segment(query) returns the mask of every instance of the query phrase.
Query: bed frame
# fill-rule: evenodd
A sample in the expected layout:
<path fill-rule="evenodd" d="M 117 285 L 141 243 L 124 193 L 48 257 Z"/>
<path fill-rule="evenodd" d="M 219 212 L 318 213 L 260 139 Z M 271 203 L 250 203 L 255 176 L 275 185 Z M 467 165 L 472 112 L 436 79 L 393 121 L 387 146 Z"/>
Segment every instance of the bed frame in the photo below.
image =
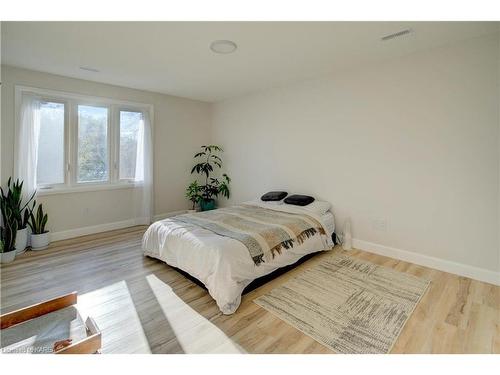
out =
<path fill-rule="evenodd" d="M 294 263 L 277 269 L 269 274 L 260 277 L 254 280 L 248 285 L 245 288 L 242 293 L 242 296 L 256 289 L 270 281 L 293 269 L 308 260 L 320 253 L 324 251 L 319 251 L 317 252 L 311 253 L 304 256 Z M 199 286 L 206 290 L 207 289 L 203 282 L 186 272 L 178 268 L 168 265 L 172 268 Z M 332 239 L 334 246 L 339 244 L 338 238 L 335 232 L 332 235 Z"/>
<path fill-rule="evenodd" d="M 272 280 L 291 270 L 320 253 L 324 251 L 319 251 L 317 252 L 311 253 L 304 256 L 294 263 L 277 269 L 269 274 L 265 275 L 253 280 L 250 284 L 246 286 L 242 293 L 244 295 L 254 290 Z M 207 290 L 207 289 L 204 283 L 188 273 L 178 268 L 168 265 L 172 268 L 188 279 L 204 289 Z"/>

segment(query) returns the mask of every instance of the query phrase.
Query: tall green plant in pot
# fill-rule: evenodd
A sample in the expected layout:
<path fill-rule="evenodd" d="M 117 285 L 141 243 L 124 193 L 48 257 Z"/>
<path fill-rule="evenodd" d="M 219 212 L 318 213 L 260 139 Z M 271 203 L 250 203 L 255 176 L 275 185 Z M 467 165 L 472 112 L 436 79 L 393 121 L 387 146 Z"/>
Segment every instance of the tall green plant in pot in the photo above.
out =
<path fill-rule="evenodd" d="M 17 233 L 17 222 L 14 213 L 10 207 L 6 205 L 5 201 L 1 199 L 0 204 L 2 212 L 2 227 L 0 227 L 0 263 L 7 263 L 11 262 L 15 259 L 16 251 L 15 244 Z"/>
<path fill-rule="evenodd" d="M 46 225 L 48 221 L 48 215 L 44 213 L 42 204 L 39 204 L 35 214 L 36 201 L 34 201 L 33 206 L 30 211 L 29 218 L 29 225 L 32 231 L 31 236 L 31 248 L 36 251 L 46 249 L 48 246 L 50 241 L 49 232 L 46 228 Z"/>
<path fill-rule="evenodd" d="M 14 182 L 9 177 L 6 190 L 0 187 L 0 198 L 11 210 L 17 223 L 17 233 L 15 246 L 16 248 L 16 253 L 19 254 L 25 251 L 27 246 L 28 232 L 29 209 L 28 206 L 35 196 L 35 191 L 23 204 L 23 182 L 18 179 Z M 4 214 L 2 210 L 2 217 L 5 221 Z"/>
<path fill-rule="evenodd" d="M 195 154 L 194 158 L 198 162 L 192 167 L 191 174 L 196 173 L 202 175 L 205 179 L 205 185 L 199 185 L 200 195 L 197 199 L 200 205 L 200 209 L 203 211 L 210 210 L 215 208 L 215 199 L 220 195 L 226 198 L 230 198 L 230 192 L 229 185 L 231 180 L 227 174 L 223 174 L 219 179 L 212 176 L 216 168 L 222 169 L 222 158 L 218 155 L 224 151 L 220 146 L 214 145 L 208 145 L 204 146 L 201 146 L 201 151 Z M 194 182 L 187 188 L 187 195 L 192 189 Z"/>

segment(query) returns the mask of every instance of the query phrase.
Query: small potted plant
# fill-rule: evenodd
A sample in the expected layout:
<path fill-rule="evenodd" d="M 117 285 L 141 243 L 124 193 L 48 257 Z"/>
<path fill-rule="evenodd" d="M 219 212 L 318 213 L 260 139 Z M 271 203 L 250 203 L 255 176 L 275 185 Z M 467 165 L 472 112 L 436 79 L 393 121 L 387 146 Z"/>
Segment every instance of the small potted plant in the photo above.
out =
<path fill-rule="evenodd" d="M 45 229 L 48 220 L 48 216 L 43 210 L 42 204 L 39 204 L 35 215 L 33 212 L 36 205 L 36 201 L 34 201 L 32 209 L 30 210 L 29 219 L 29 225 L 32 231 L 31 236 L 31 248 L 36 251 L 45 249 L 48 247 L 50 240 L 49 235 L 49 231 Z"/>
<path fill-rule="evenodd" d="M 29 212 L 28 205 L 33 200 L 35 193 L 33 193 L 29 199 L 23 204 L 22 202 L 23 198 L 22 190 L 23 186 L 23 182 L 21 182 L 17 179 L 14 183 L 11 183 L 11 178 L 9 178 L 7 184 L 7 190 L 6 194 L 0 186 L 0 199 L 11 209 L 15 219 L 17 222 L 17 233 L 15 246 L 16 248 L 16 254 L 21 254 L 27 249 Z"/>
<path fill-rule="evenodd" d="M 186 198 L 188 198 L 192 203 L 192 209 L 188 211 L 191 212 L 196 212 L 196 204 L 199 203 L 202 198 L 201 193 L 201 187 L 198 183 L 197 181 L 193 181 L 188 187 L 186 190 Z"/>
<path fill-rule="evenodd" d="M 223 151 L 222 147 L 215 145 L 208 145 L 206 146 L 202 146 L 202 151 L 195 154 L 194 159 L 202 159 L 191 169 L 191 174 L 196 173 L 204 175 L 206 184 L 198 186 L 201 192 L 201 196 L 198 201 L 199 202 L 201 211 L 211 210 L 215 208 L 215 199 L 220 195 L 229 198 L 230 194 L 229 185 L 231 180 L 227 174 L 222 174 L 221 182 L 216 178 L 211 177 L 211 173 L 214 172 L 215 167 L 222 168 L 222 159 L 216 154 Z"/>
<path fill-rule="evenodd" d="M 0 228 L 0 263 L 7 263 L 12 262 L 15 258 L 16 254 L 16 250 L 15 245 L 17 233 L 17 222 L 13 213 L 10 207 L 5 207 L 2 200 L 2 215 L 3 227 Z"/>

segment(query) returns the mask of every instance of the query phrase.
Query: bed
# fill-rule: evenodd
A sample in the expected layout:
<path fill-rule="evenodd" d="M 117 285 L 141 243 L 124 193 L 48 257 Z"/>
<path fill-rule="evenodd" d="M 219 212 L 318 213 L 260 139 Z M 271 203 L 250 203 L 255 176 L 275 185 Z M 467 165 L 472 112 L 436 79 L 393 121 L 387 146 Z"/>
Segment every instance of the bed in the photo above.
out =
<path fill-rule="evenodd" d="M 334 231 L 334 216 L 330 210 L 313 210 L 309 207 L 302 207 L 254 200 L 240 205 L 202 213 L 180 215 L 155 222 L 148 229 L 144 235 L 142 245 L 144 255 L 158 259 L 189 274 L 203 283 L 223 314 L 233 314 L 240 304 L 242 291 L 254 280 L 271 273 L 282 267 L 295 263 L 306 255 L 321 251 L 330 250 L 333 246 L 332 235 Z M 290 228 L 297 230 L 295 239 L 281 242 L 278 246 L 268 249 L 261 243 L 263 237 L 284 236 L 286 231 L 291 232 Z M 259 234 L 255 236 L 258 241 L 253 238 L 239 237 L 233 232 L 227 232 L 228 228 L 241 224 L 243 217 L 252 219 L 251 223 L 245 222 L 246 226 L 237 232 L 251 232 L 256 227 Z M 302 226 L 298 229 L 300 220 Z M 254 242 L 260 242 L 254 246 Z"/>

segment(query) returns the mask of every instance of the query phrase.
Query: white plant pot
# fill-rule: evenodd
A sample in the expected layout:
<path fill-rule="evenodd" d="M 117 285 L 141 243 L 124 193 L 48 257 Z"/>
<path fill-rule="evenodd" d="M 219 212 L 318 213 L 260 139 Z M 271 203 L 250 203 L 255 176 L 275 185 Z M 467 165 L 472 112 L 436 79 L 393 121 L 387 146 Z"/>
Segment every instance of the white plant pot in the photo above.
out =
<path fill-rule="evenodd" d="M 16 251 L 16 255 L 24 253 L 26 251 L 28 239 L 28 228 L 23 228 L 25 229 L 18 230 L 17 233 L 15 245 Z"/>
<path fill-rule="evenodd" d="M 43 250 L 47 248 L 49 244 L 50 241 L 49 232 L 44 232 L 46 233 L 38 234 L 34 234 L 32 233 L 30 237 L 31 239 L 31 247 L 33 251 Z"/>
<path fill-rule="evenodd" d="M 15 258 L 16 254 L 16 251 L 12 251 L 8 252 L 0 253 L 0 263 L 8 263 L 12 262 Z"/>

